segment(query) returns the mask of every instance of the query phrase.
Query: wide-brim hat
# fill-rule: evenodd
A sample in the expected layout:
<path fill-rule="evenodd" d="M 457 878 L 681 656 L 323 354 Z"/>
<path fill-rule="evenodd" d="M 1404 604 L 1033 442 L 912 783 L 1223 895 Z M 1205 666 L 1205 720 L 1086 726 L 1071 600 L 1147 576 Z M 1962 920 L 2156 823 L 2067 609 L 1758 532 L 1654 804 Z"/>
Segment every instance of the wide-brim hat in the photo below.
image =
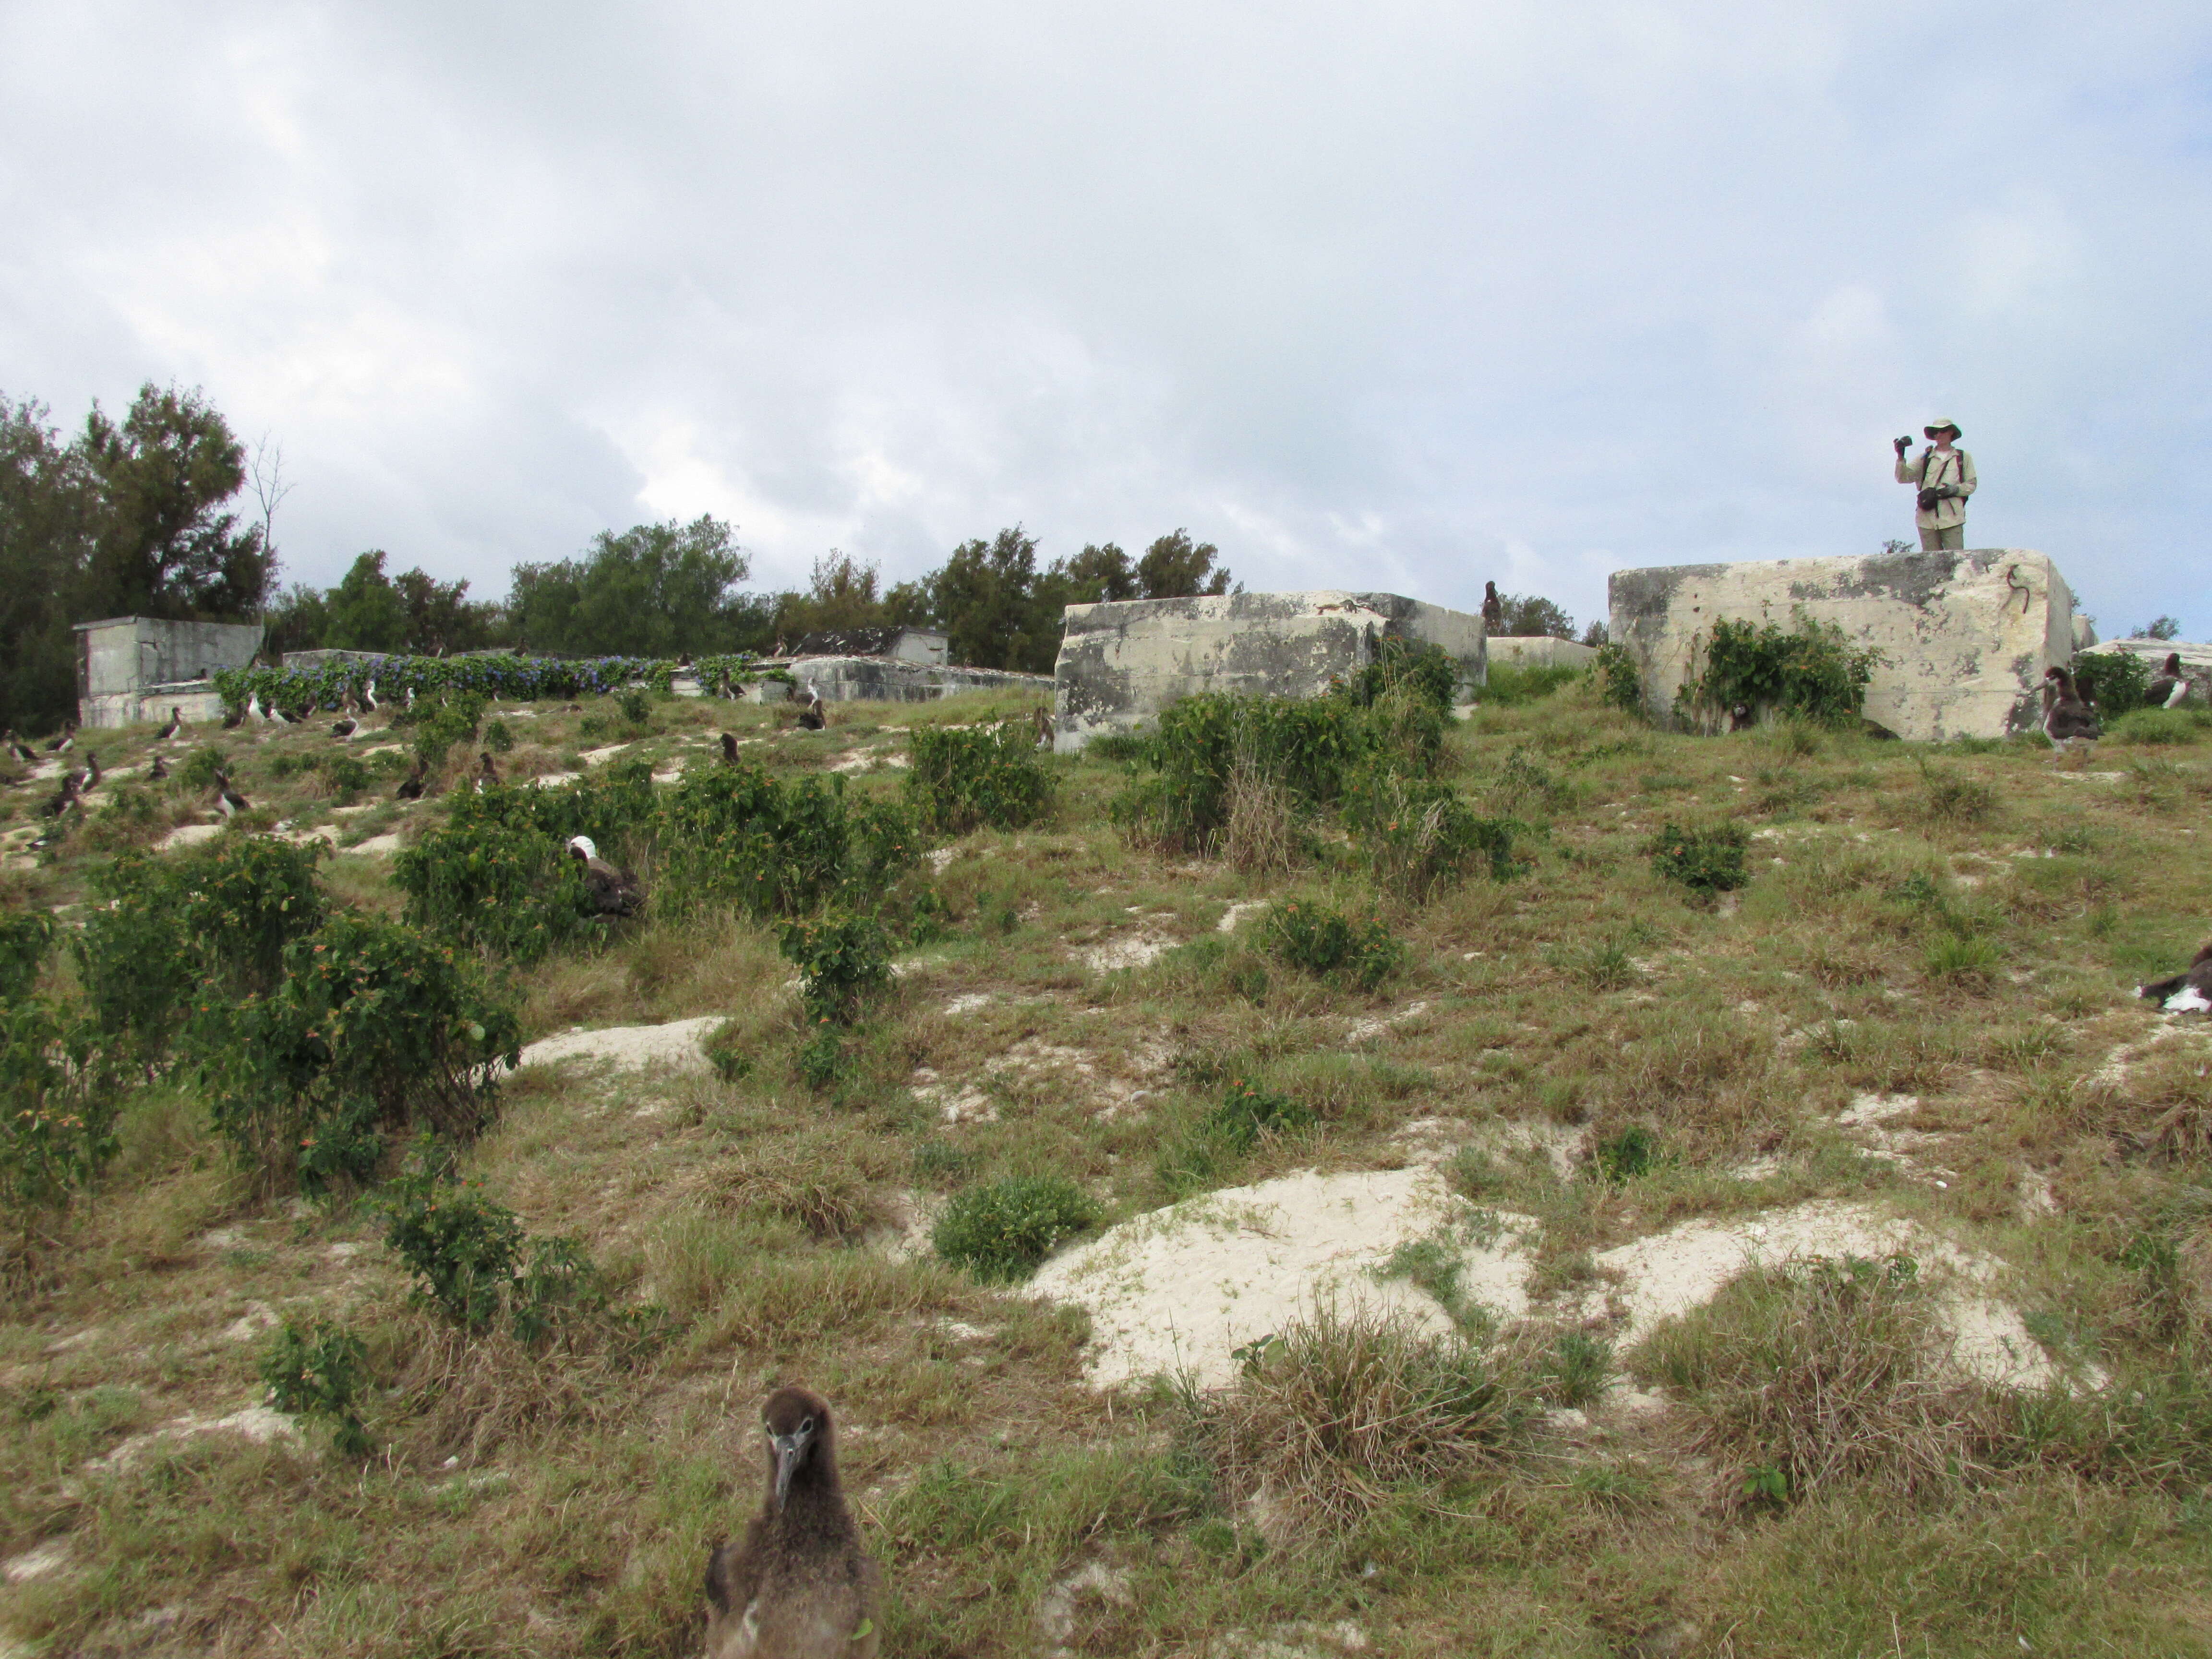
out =
<path fill-rule="evenodd" d="M 1932 440 L 1943 431 L 1948 430 L 1954 438 L 1963 437 L 1962 432 L 1955 422 L 1939 418 L 1923 428 L 1924 435 Z"/>

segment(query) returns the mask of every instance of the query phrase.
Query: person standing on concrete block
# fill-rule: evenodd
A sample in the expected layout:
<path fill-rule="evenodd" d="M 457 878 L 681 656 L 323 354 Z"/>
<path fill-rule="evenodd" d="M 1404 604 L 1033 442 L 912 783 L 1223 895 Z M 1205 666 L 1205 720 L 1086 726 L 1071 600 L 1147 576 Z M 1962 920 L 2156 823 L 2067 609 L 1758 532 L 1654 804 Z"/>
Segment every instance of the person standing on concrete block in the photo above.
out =
<path fill-rule="evenodd" d="M 1930 446 L 1916 459 L 1908 459 L 1909 436 L 1894 440 L 1896 480 L 1917 487 L 1917 521 L 1923 550 L 1961 550 L 1965 547 L 1964 525 L 1966 501 L 1977 488 L 1978 477 L 1971 455 L 1954 447 L 1961 431 L 1954 421 L 1940 420 L 1923 428 Z"/>

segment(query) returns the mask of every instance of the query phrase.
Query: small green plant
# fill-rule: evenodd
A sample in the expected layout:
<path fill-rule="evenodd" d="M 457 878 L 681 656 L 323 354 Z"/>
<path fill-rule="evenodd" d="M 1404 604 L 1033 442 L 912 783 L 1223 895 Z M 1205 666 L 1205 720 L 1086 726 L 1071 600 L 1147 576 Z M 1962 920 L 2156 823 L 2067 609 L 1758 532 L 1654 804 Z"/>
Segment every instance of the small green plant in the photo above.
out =
<path fill-rule="evenodd" d="M 1345 817 L 1365 857 L 1377 888 L 1405 903 L 1421 904 L 1440 888 L 1480 866 L 1494 881 L 1508 879 L 1514 873 L 1513 845 L 1517 825 L 1510 819 L 1481 817 L 1448 782 L 1370 772 L 1363 775 L 1346 804 Z"/>
<path fill-rule="evenodd" d="M 350 803 L 370 787 L 371 776 L 368 768 L 364 762 L 350 755 L 340 755 L 330 758 L 322 769 L 335 799 L 342 805 Z"/>
<path fill-rule="evenodd" d="M 1774 623 L 1716 618 L 1706 642 L 1705 668 L 1694 680 L 1686 682 L 1677 696 L 1677 714 L 1705 720 L 1724 720 L 1739 706 L 1825 726 L 1847 726 L 1859 720 L 1873 670 L 1885 660 L 1878 651 L 1852 646 L 1838 625 L 1814 621 L 1800 609 L 1789 631 Z"/>
<path fill-rule="evenodd" d="M 285 1320 L 261 1358 L 260 1374 L 276 1408 L 292 1415 L 316 1418 L 330 1423 L 337 1451 L 348 1457 L 367 1456 L 375 1447 L 361 1421 L 356 1407 L 366 1381 L 367 1350 L 360 1338 L 333 1322 L 318 1318 L 304 1327 Z"/>
<path fill-rule="evenodd" d="M 1993 815 L 1997 803 L 1996 791 L 1986 782 L 1947 769 L 1929 766 L 1923 757 L 1916 757 L 1923 783 L 1922 810 L 1928 820 L 1941 824 L 1961 825 L 1983 823 Z"/>
<path fill-rule="evenodd" d="M 1684 830 L 1669 822 L 1656 836 L 1648 848 L 1656 872 L 1698 892 L 1706 894 L 1737 890 L 1747 884 L 1746 858 L 1748 834 L 1740 824 L 1726 824 L 1699 830 Z"/>
<path fill-rule="evenodd" d="M 393 716 L 393 727 L 414 729 L 414 757 L 423 768 L 433 770 L 442 765 L 452 749 L 475 740 L 489 700 L 482 694 L 468 690 L 450 690 L 440 698 L 419 700 L 416 708 Z"/>
<path fill-rule="evenodd" d="M 1052 778 L 1037 759 L 1034 731 L 1029 723 L 1018 720 L 972 728 L 916 727 L 909 736 L 913 764 L 905 784 L 907 800 L 922 823 L 942 833 L 963 834 L 980 826 L 1013 830 L 1036 823 L 1049 811 L 1054 794 Z"/>
<path fill-rule="evenodd" d="M 44 957 L 55 935 L 55 925 L 51 915 L 36 910 L 0 914 L 0 1006 L 12 1004 L 28 997 L 36 983 Z"/>
<path fill-rule="evenodd" d="M 851 1068 L 842 1031 L 835 1021 L 824 1017 L 793 1054 L 793 1068 L 802 1082 L 817 1094 L 827 1091 L 848 1075 Z"/>
<path fill-rule="evenodd" d="M 1559 690 L 1582 678 L 1589 670 L 1583 667 L 1565 665 L 1534 665 L 1524 667 L 1509 663 L 1492 663 L 1479 699 L 1485 705 L 1501 708 L 1524 705 L 1549 696 Z"/>
<path fill-rule="evenodd" d="M 1613 1350 L 1611 1341 L 1577 1328 L 1559 1333 L 1550 1345 L 1540 1382 L 1545 1395 L 1556 1406 L 1578 1407 L 1591 1404 L 1603 1394 L 1612 1369 Z"/>
<path fill-rule="evenodd" d="M 875 916 L 832 910 L 817 916 L 783 923 L 778 931 L 781 952 L 799 969 L 801 1001 L 812 1019 L 848 1024 L 858 1018 L 865 1004 L 890 983 L 890 939 Z"/>
<path fill-rule="evenodd" d="M 2002 960 L 2002 953 L 1996 944 L 1983 937 L 1946 932 L 1929 941 L 1923 954 L 1923 968 L 1930 978 L 1964 983 L 1986 982 Z"/>
<path fill-rule="evenodd" d="M 962 1191 L 950 1200 L 932 1231 L 932 1243 L 939 1256 L 986 1282 L 1015 1282 L 1028 1278 L 1058 1244 L 1097 1224 L 1097 1205 L 1076 1184 L 1058 1176 L 1012 1176 Z"/>
<path fill-rule="evenodd" d="M 226 751 L 215 744 L 204 744 L 194 747 L 173 774 L 179 787 L 190 793 L 198 793 L 214 788 L 217 772 L 231 772 L 233 763 Z"/>
<path fill-rule="evenodd" d="M 386 1241 L 416 1276 L 415 1298 L 465 1332 L 481 1333 L 505 1321 L 520 1340 L 532 1343 L 547 1335 L 565 1315 L 603 1311 L 605 1299 L 598 1271 L 579 1243 L 565 1237 L 531 1238 L 512 1211 L 485 1196 L 479 1181 L 457 1179 L 440 1150 L 427 1144 L 415 1166 L 388 1182 L 380 1202 L 387 1223 Z"/>
<path fill-rule="evenodd" d="M 2106 723 L 2105 729 L 2107 738 L 2120 744 L 2143 746 L 2174 746 L 2195 744 L 2203 740 L 2208 732 L 2212 730 L 2212 709 L 2145 708 L 2134 710 Z"/>
<path fill-rule="evenodd" d="M 1243 1076 L 1231 1076 L 1219 1102 L 1200 1121 L 1200 1133 L 1206 1139 L 1237 1153 L 1249 1152 L 1263 1140 L 1307 1130 L 1319 1124 L 1319 1116 L 1312 1109 L 1279 1091 L 1269 1090 Z"/>
<path fill-rule="evenodd" d="M 1610 642 L 1599 646 L 1595 665 L 1600 699 L 1605 705 L 1631 714 L 1642 714 L 1644 709 L 1640 677 L 1633 656 L 1625 646 Z"/>
<path fill-rule="evenodd" d="M 642 690 L 632 689 L 623 692 L 617 698 L 617 706 L 623 721 L 631 727 L 649 727 L 652 711 L 650 700 Z"/>
<path fill-rule="evenodd" d="M 115 1091 L 98 1048 L 93 1023 L 65 1014 L 41 1000 L 0 1000 L 0 1189 L 21 1261 L 31 1259 L 41 1227 L 89 1188 L 117 1151 Z"/>
<path fill-rule="evenodd" d="M 1289 900 L 1272 905 L 1261 927 L 1261 937 L 1271 951 L 1293 966 L 1324 980 L 1352 985 L 1371 994 L 1403 962 L 1407 951 L 1379 916 L 1358 925 L 1336 909 L 1304 901 Z"/>
<path fill-rule="evenodd" d="M 485 722 L 482 733 L 482 741 L 486 749 L 498 754 L 512 752 L 516 741 L 511 728 L 504 719 L 494 718 Z"/>
<path fill-rule="evenodd" d="M 1662 1143 L 1656 1132 L 1642 1124 L 1630 1124 L 1611 1135 L 1599 1138 L 1593 1146 L 1592 1167 L 1601 1179 L 1616 1187 L 1645 1176 L 1658 1167 L 1664 1157 Z"/>
<path fill-rule="evenodd" d="M 2154 676 L 2148 657 L 2127 651 L 2098 651 L 2076 654 L 2072 665 L 2077 690 L 2107 723 L 2149 705 L 2148 687 Z"/>

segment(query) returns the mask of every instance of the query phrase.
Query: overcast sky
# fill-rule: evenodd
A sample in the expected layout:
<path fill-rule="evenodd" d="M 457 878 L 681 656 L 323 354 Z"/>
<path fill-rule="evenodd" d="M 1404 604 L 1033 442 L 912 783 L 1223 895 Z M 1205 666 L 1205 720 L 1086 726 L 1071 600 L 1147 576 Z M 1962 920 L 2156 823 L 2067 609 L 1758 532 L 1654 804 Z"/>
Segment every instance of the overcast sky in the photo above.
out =
<path fill-rule="evenodd" d="M 735 522 L 760 586 L 793 585 L 833 545 L 905 577 L 1018 520 L 1053 556 L 1188 526 L 1251 587 L 1377 586 L 1472 609 L 1486 577 L 1601 615 L 1607 571 L 1638 564 L 1869 552 L 1913 530 L 1887 441 L 1953 416 L 1981 471 L 1969 541 L 2049 551 L 2110 635 L 2165 611 L 2212 635 L 2212 11 L 2207 5 L 1376 3 L 880 4 L 148 4 L 0 0 L 0 392 L 43 398 L 65 427 L 150 380 L 202 386 L 243 434 L 279 440 L 294 490 L 278 522 L 286 577 L 330 584 L 369 545 L 498 597 L 514 562 L 568 556 L 600 529 L 708 511 Z"/>

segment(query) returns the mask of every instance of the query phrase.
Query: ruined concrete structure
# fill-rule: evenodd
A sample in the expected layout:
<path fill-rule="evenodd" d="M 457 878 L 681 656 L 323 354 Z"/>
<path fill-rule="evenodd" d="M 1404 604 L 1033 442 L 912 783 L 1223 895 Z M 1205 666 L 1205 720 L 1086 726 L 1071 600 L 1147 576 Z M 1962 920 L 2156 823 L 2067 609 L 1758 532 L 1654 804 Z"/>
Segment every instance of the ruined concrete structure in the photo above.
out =
<path fill-rule="evenodd" d="M 260 647 L 264 631 L 261 624 L 170 621 L 130 617 L 77 623 L 78 724 L 88 727 L 112 727 L 166 719 L 172 707 L 179 707 L 189 722 L 220 719 L 222 707 L 211 685 L 211 675 L 221 670 L 249 666 Z"/>
<path fill-rule="evenodd" d="M 1386 638 L 1437 645 L 1458 662 L 1461 700 L 1469 699 L 1486 677 L 1486 635 L 1481 618 L 1389 593 L 1324 591 L 1238 594 L 1069 605 L 1055 674 L 1056 750 L 1077 752 L 1099 732 L 1132 731 L 1179 698 L 1201 690 L 1310 697 L 1367 665 Z"/>
<path fill-rule="evenodd" d="M 2212 644 L 2130 637 L 2090 647 L 2090 652 L 2133 655 L 2143 659 L 2154 678 L 2157 675 L 2169 653 L 2179 656 L 2183 677 L 2190 682 L 2189 702 L 2200 708 L 2212 703 Z"/>
<path fill-rule="evenodd" d="M 1866 695 L 1865 718 L 1899 738 L 1930 742 L 1960 737 L 1997 738 L 2036 726 L 2044 670 L 2069 662 L 2077 643 L 2075 602 L 2070 588 L 2048 556 L 2029 550 L 1987 549 L 1644 568 L 1616 572 L 1610 580 L 1611 640 L 1628 649 L 1639 671 L 1646 710 L 1656 723 L 1674 724 L 1676 692 L 1702 671 L 1704 646 L 1717 618 L 1790 627 L 1798 615 L 1839 627 L 1851 643 L 1881 653 Z"/>
<path fill-rule="evenodd" d="M 1509 665 L 1518 668 L 1587 668 L 1596 659 L 1595 647 L 1551 635 L 1490 635 L 1485 645 L 1490 666 Z"/>
<path fill-rule="evenodd" d="M 887 626 L 860 628 L 811 633 L 802 637 L 792 655 L 799 659 L 818 656 L 878 658 L 942 667 L 949 664 L 949 641 L 947 635 L 936 629 Z"/>

